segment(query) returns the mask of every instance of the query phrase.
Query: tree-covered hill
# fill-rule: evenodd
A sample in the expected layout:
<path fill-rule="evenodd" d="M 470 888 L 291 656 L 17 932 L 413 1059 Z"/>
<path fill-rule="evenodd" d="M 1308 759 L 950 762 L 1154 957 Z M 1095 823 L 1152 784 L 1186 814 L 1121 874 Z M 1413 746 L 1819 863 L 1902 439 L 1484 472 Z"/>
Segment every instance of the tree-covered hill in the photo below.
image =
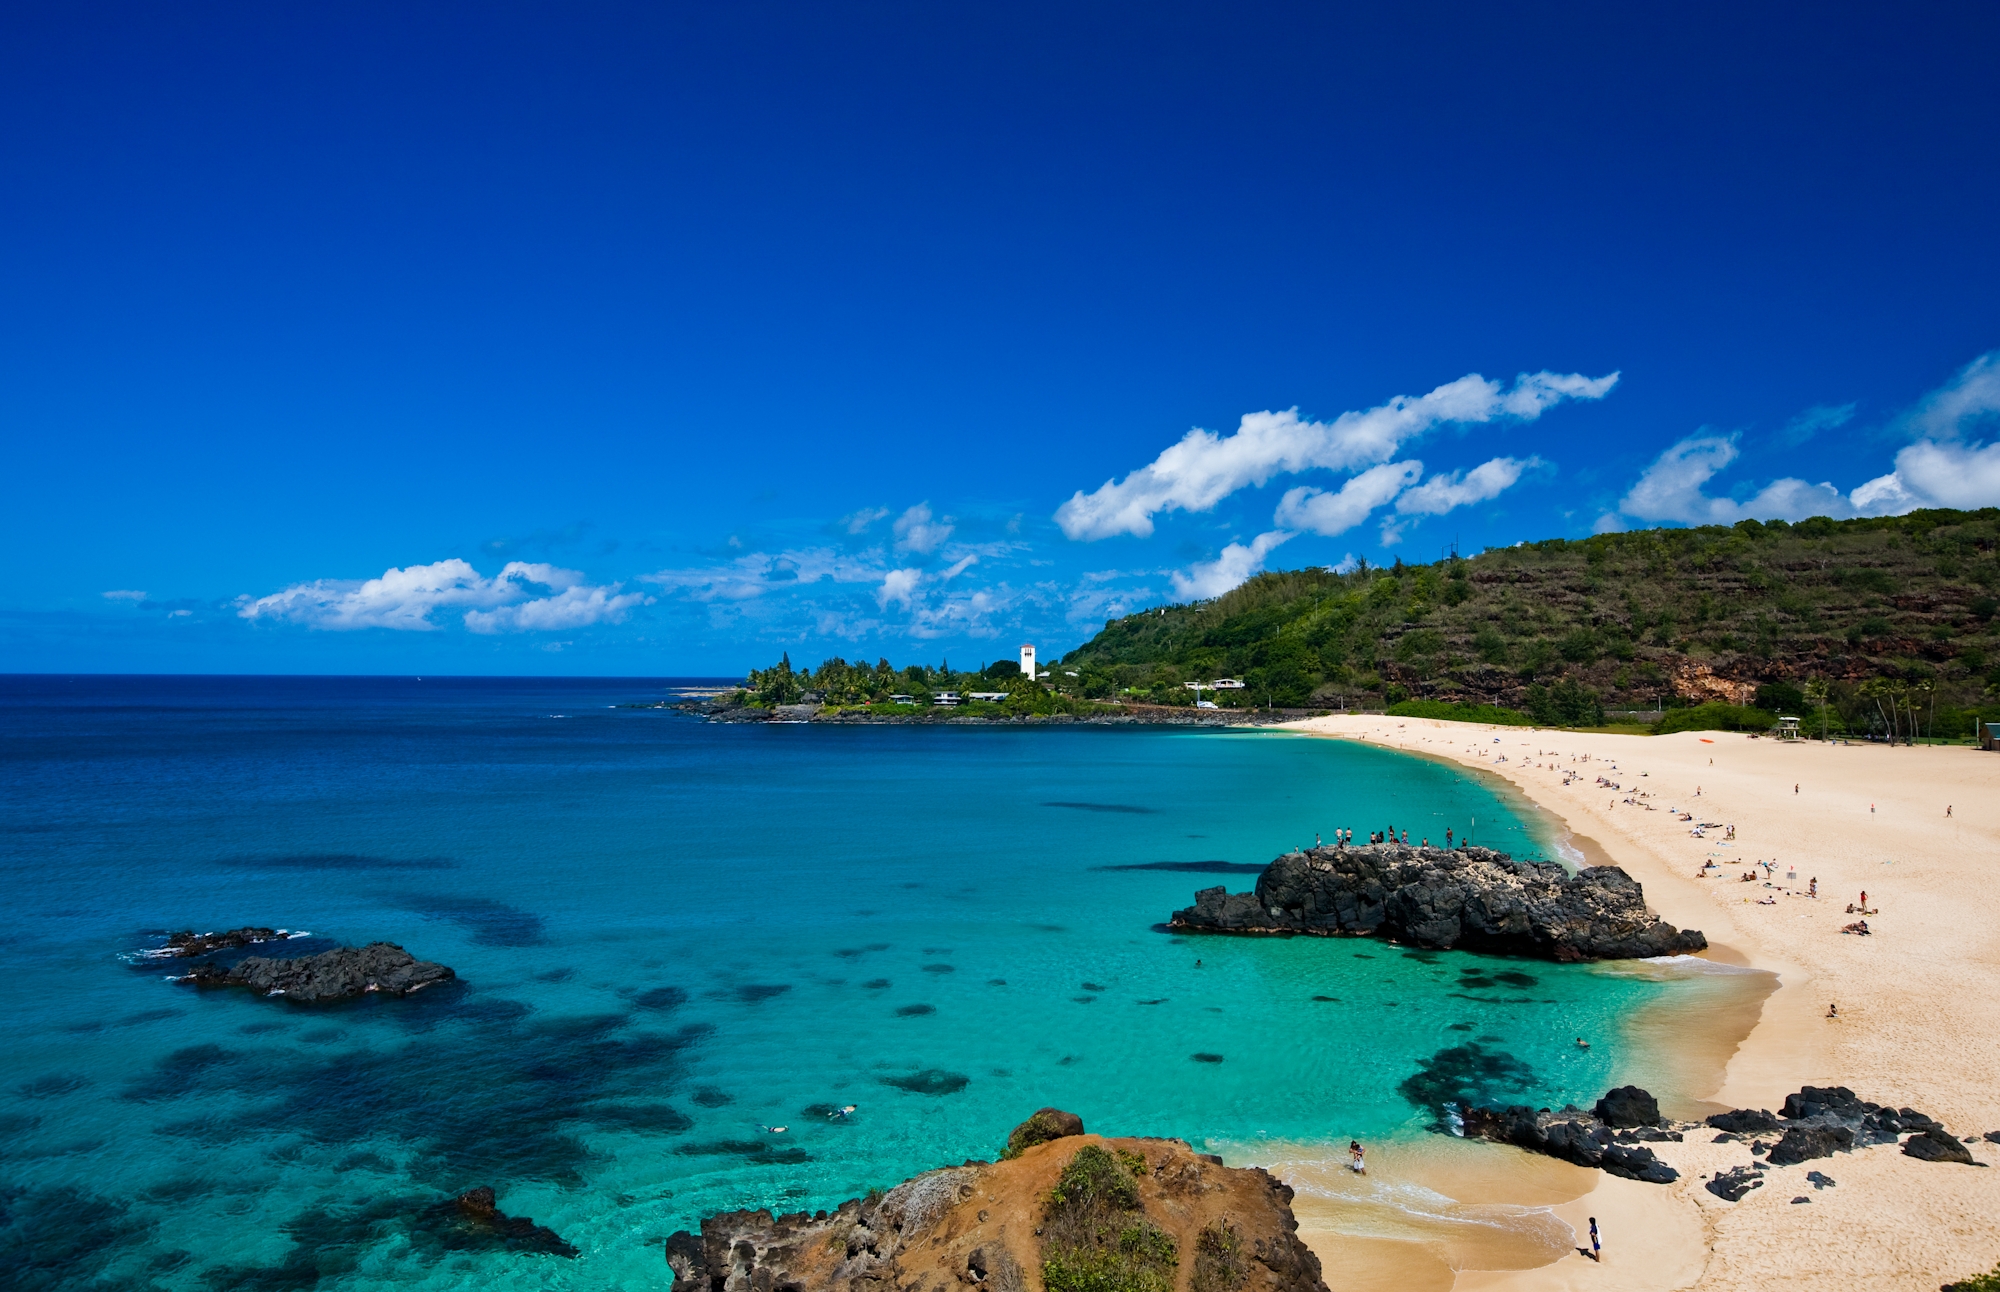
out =
<path fill-rule="evenodd" d="M 1246 689 L 1212 697 L 1224 703 L 1377 707 L 1413 698 L 1502 705 L 1551 721 L 1586 722 L 1603 708 L 1650 709 L 1717 701 L 1798 711 L 1824 684 L 1828 713 L 1851 729 L 1947 714 L 1957 726 L 1966 707 L 1990 702 L 2000 681 L 1995 588 L 2000 579 L 2000 508 L 1972 512 L 1930 510 L 1889 518 L 1648 530 L 1524 544 L 1428 565 L 1267 573 L 1212 601 L 1154 608 L 1115 621 L 1061 662 L 1081 694 L 1192 704 L 1185 682 L 1239 677 Z"/>

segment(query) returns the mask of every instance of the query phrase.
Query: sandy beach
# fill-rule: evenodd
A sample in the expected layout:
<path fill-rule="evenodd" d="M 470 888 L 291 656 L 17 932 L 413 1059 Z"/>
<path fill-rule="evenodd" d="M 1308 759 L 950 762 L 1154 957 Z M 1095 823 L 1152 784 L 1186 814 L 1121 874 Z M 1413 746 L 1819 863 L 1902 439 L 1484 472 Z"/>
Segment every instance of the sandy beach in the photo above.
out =
<path fill-rule="evenodd" d="M 1864 1099 L 1923 1110 L 1964 1138 L 2000 1128 L 2000 754 L 1971 749 L 1789 743 L 1718 731 L 1655 737 L 1590 734 L 1382 717 L 1325 717 L 1291 725 L 1314 736 L 1355 740 L 1447 760 L 1500 777 L 1573 836 L 1565 842 L 1593 863 L 1618 865 L 1643 884 L 1649 904 L 1670 923 L 1705 931 L 1715 959 L 1774 972 L 1778 979 L 1752 1020 L 1694 1014 L 1654 1024 L 1649 1045 L 1686 1048 L 1679 1114 L 1693 1116 L 1701 1102 L 1774 1110 L 1801 1085 L 1847 1085 Z M 1551 1214 L 1580 1234 L 1595 1215 L 1607 1240 L 1601 1265 L 1570 1250 L 1552 1263 L 1516 1222 L 1507 1241 L 1454 1239 L 1446 1221 L 1420 1232 L 1358 1235 L 1340 1217 L 1337 1191 L 1302 1168 L 1300 1220 L 1335 1286 L 1483 1292 L 1518 1289 L 1757 1289 L 1804 1286 L 1927 1291 L 2000 1262 L 2000 1169 L 2000 1143 L 1969 1145 L 1979 1166 L 1922 1162 L 1884 1145 L 1768 1172 L 1766 1184 L 1732 1205 L 1700 1187 L 1708 1174 L 1752 1161 L 1746 1142 L 1716 1144 L 1692 1133 L 1684 1143 L 1656 1146 L 1683 1177 L 1670 1187 L 1629 1182 L 1495 1145 L 1461 1145 L 1404 1169 L 1406 1179 L 1460 1208 L 1528 1216 L 1526 1231 Z M 1842 934 L 1866 891 L 1871 936 Z M 1805 1179 L 1815 1169 L 1838 1183 L 1817 1189 Z M 1385 823 L 1337 822 L 1362 831 Z"/>

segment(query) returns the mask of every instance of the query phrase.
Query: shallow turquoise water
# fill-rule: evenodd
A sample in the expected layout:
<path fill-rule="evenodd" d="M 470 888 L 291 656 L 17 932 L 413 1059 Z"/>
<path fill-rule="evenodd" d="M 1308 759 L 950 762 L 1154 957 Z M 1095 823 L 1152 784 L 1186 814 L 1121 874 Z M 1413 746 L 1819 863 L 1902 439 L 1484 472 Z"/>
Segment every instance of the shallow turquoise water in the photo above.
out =
<path fill-rule="evenodd" d="M 73 1240 L 29 1287 L 665 1286 L 660 1240 L 709 1209 L 820 1207 L 931 1166 L 994 1154 L 1010 1126 L 1045 1103 L 1079 1112 L 1094 1131 L 1178 1136 L 1255 1158 L 1255 1145 L 1419 1134 L 1429 1116 L 1397 1091 L 1440 1052 L 1475 1044 L 1485 1066 L 1442 1065 L 1486 1094 L 1546 1102 L 1595 1097 L 1624 1063 L 1618 1024 L 1674 985 L 1576 967 L 1423 954 L 1360 941 L 1180 939 L 1155 927 L 1204 885 L 1250 886 L 1255 874 L 1154 867 L 1252 866 L 1340 825 L 1437 837 L 1477 816 L 1481 843 L 1544 857 L 1549 849 L 1487 789 L 1453 768 L 1380 750 L 1277 733 L 1107 729 L 718 726 L 621 704 L 661 693 L 645 681 L 6 680 L 0 891 L 20 930 L 5 995 L 17 1042 L 0 1053 L 0 1143 L 13 1190 L 3 1242 Z M 270 923 L 349 943 L 386 938 L 456 967 L 466 986 L 450 994 L 316 1011 L 236 993 L 193 994 L 119 958 L 166 928 Z M 579 1259 L 445 1249 L 413 1214 L 481 1182 L 582 1249 Z"/>

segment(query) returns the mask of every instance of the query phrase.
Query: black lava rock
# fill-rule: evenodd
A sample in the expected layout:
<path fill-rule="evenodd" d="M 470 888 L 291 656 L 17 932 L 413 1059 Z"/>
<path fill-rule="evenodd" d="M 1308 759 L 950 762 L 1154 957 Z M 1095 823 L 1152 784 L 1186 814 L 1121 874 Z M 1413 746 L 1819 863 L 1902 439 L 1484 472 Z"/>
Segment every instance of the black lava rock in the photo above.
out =
<path fill-rule="evenodd" d="M 1732 1203 L 1738 1201 L 1750 1191 L 1763 1185 L 1762 1176 L 1751 1168 L 1737 1167 L 1720 1173 L 1705 1183 L 1704 1187 L 1712 1194 Z"/>
<path fill-rule="evenodd" d="M 1650 1183 L 1672 1183 L 1679 1173 L 1656 1157 L 1652 1150 L 1620 1139 L 1596 1114 L 1573 1107 L 1554 1112 L 1517 1105 L 1502 1109 L 1470 1107 L 1461 1114 L 1465 1136 L 1513 1145 L 1585 1166 L 1600 1168 L 1611 1174 Z"/>
<path fill-rule="evenodd" d="M 1700 932 L 1674 929 L 1647 910 L 1640 885 L 1617 867 L 1591 867 L 1571 876 L 1557 863 L 1514 862 L 1507 854 L 1476 847 L 1452 849 L 1381 844 L 1347 848 L 1317 848 L 1280 857 L 1263 870 L 1252 893 L 1229 894 L 1222 886 L 1198 891 L 1194 906 L 1175 912 L 1171 924 L 1177 930 L 1266 935 L 1302 934 L 1388 936 L 1427 949 L 1460 948 L 1529 955 L 1568 962 L 1670 955 L 1703 950 L 1708 944 Z"/>
<path fill-rule="evenodd" d="M 1772 1165 L 1783 1166 L 1831 1156 L 1834 1152 L 1852 1150 L 1855 1140 L 1854 1131 L 1845 1125 L 1790 1127 L 1772 1148 L 1768 1160 Z"/>
<path fill-rule="evenodd" d="M 1606 1125 L 1616 1128 L 1657 1127 L 1662 1125 L 1657 1100 L 1642 1088 L 1628 1085 L 1611 1090 L 1595 1104 L 1595 1113 Z"/>
<path fill-rule="evenodd" d="M 1706 1120 L 1706 1124 L 1719 1130 L 1739 1135 L 1750 1135 L 1780 1129 L 1780 1123 L 1777 1117 L 1767 1110 L 1738 1109 L 1710 1116 Z"/>
<path fill-rule="evenodd" d="M 376 993 L 399 997 L 456 978 L 453 970 L 438 963 L 419 961 L 395 943 L 377 942 L 358 949 L 344 947 L 317 955 L 288 960 L 249 957 L 226 969 L 212 964 L 197 965 L 179 980 L 200 987 L 244 986 L 266 996 L 281 996 L 296 1002 L 315 1003 Z"/>
<path fill-rule="evenodd" d="M 1925 1161 L 1973 1164 L 1974 1160 L 1965 1146 L 1945 1131 L 1932 1129 L 1913 1136 L 1903 1144 L 1903 1154 Z"/>

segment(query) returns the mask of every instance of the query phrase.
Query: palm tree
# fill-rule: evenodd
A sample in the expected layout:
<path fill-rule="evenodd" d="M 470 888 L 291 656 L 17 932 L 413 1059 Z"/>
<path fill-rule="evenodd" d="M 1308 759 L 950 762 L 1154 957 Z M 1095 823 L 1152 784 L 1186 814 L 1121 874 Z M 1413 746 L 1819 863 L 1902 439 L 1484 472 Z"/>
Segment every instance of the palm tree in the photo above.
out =
<path fill-rule="evenodd" d="M 1827 682 L 1822 677 L 1815 677 L 1809 681 L 1804 689 L 1804 693 L 1808 702 L 1818 707 L 1822 721 L 1822 741 L 1828 738 L 1826 711 L 1830 696 L 1830 689 Z"/>

